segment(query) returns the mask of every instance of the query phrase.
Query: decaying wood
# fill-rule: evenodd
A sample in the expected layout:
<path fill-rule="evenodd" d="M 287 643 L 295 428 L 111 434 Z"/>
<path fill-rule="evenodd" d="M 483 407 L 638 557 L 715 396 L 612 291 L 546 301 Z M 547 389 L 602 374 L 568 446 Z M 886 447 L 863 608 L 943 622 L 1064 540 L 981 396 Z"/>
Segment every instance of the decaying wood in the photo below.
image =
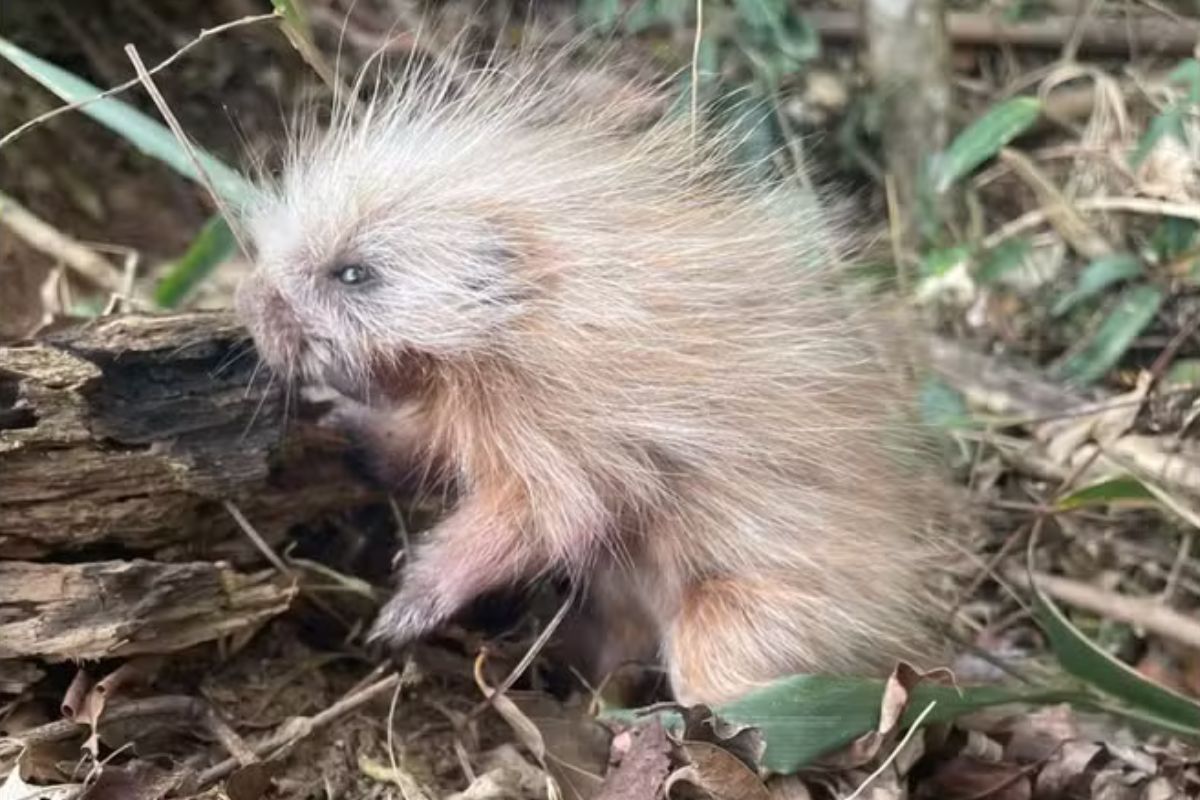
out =
<path fill-rule="evenodd" d="M 284 438 L 285 401 L 280 387 L 261 376 L 253 381 L 256 360 L 245 333 L 228 314 L 196 313 L 183 315 L 110 317 L 26 345 L 0 347 L 0 558 L 27 560 L 104 543 L 173 561 L 205 544 L 205 558 L 222 554 L 217 544 L 227 539 L 246 545 L 222 503 L 232 500 L 268 541 L 277 541 L 292 524 L 366 500 L 367 491 L 349 479 L 335 442 L 313 425 L 294 424 Z"/>
<path fill-rule="evenodd" d="M 0 561 L 0 659 L 36 657 L 52 661 L 168 653 L 253 628 L 286 610 L 297 589 L 277 573 L 239 574 L 226 565 L 205 562 L 167 563 L 136 560 L 99 562 L 71 565 Z"/>

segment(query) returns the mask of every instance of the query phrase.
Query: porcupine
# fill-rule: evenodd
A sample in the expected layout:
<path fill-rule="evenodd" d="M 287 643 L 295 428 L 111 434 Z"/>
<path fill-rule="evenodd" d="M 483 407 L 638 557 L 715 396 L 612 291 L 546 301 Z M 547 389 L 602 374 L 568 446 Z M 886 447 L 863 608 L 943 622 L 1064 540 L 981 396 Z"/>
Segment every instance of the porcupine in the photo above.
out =
<path fill-rule="evenodd" d="M 733 139 L 682 114 L 665 114 L 648 125 L 632 124 L 639 90 L 595 97 L 576 79 L 561 79 L 536 61 L 501 60 L 455 76 L 409 70 L 361 112 L 299 127 L 280 176 L 269 180 L 249 219 L 258 265 L 239 289 L 238 305 L 265 362 L 282 374 L 336 389 L 368 410 L 358 426 L 386 464 L 404 456 L 454 480 L 459 490 L 453 507 L 406 559 L 395 595 L 378 616 L 372 635 L 398 645 L 429 633 L 482 593 L 559 571 L 584 588 L 600 619 L 654 643 L 680 702 L 722 702 L 791 672 L 880 673 L 900 659 L 929 661 L 927 573 L 937 549 L 925 531 L 934 501 L 905 441 L 906 385 L 883 339 L 880 313 L 841 289 L 842 227 L 821 200 L 788 181 L 756 182 L 735 166 Z M 611 665 L 620 655 L 596 648 Z"/>

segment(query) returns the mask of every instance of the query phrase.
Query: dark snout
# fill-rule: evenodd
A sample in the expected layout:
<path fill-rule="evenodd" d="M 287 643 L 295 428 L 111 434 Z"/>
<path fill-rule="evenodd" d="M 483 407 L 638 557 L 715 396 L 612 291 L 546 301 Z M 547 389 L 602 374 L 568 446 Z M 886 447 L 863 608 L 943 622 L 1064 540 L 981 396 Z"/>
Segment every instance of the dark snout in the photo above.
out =
<path fill-rule="evenodd" d="M 264 274 L 262 270 L 255 270 L 243 279 L 236 292 L 235 305 L 238 316 L 250 332 L 262 358 L 272 368 L 285 371 L 296 362 L 304 348 L 304 337 L 298 317 L 287 300 Z"/>

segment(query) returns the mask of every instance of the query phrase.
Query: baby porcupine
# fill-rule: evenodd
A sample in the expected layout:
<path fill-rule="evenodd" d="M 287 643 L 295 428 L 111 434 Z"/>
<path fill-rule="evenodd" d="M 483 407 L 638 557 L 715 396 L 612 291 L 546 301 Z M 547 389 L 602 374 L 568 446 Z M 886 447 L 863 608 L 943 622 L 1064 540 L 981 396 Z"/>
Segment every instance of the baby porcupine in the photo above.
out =
<path fill-rule="evenodd" d="M 876 311 L 843 295 L 834 261 L 839 238 L 815 198 L 788 185 L 757 185 L 733 167 L 730 138 L 696 129 L 684 114 L 638 126 L 637 91 L 594 97 L 576 80 L 518 59 L 443 79 L 411 70 L 357 116 L 347 110 L 323 129 L 308 124 L 296 137 L 281 177 L 268 185 L 251 218 L 259 266 L 239 291 L 239 307 L 265 361 L 283 376 L 332 387 L 372 410 L 363 427 L 383 453 L 406 454 L 453 478 L 460 490 L 454 509 L 415 547 L 374 630 L 377 637 L 399 644 L 430 631 L 483 592 L 560 570 L 587 590 L 601 617 L 626 626 L 635 612 L 664 659 L 676 697 L 685 702 L 720 702 L 788 673 L 879 673 L 900 658 L 928 661 L 924 579 L 934 550 L 923 530 L 934 501 L 905 447 L 904 385 L 881 345 Z"/>

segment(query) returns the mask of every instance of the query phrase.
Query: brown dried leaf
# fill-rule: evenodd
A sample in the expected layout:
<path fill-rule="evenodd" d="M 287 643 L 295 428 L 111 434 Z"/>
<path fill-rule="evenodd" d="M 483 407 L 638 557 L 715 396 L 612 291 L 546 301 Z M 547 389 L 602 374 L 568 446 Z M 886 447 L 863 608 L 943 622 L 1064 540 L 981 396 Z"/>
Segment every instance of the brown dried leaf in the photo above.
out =
<path fill-rule="evenodd" d="M 1016 764 L 986 761 L 970 756 L 957 756 L 944 764 L 940 765 L 928 781 L 920 787 L 920 796 L 940 800 L 1031 800 L 1032 790 L 1026 769 Z"/>
<path fill-rule="evenodd" d="M 656 717 L 648 723 L 630 731 L 627 739 L 623 738 L 622 744 L 629 743 L 621 758 L 620 764 L 607 775 L 596 800 L 657 800 L 670 768 L 670 754 L 672 747 L 660 720 Z"/>
<path fill-rule="evenodd" d="M 681 744 L 687 742 L 706 742 L 718 746 L 732 754 L 752 770 L 758 770 L 766 745 L 760 731 L 753 727 L 731 723 L 720 718 L 706 705 L 700 704 L 687 708 L 679 707 L 684 723 L 682 731 L 678 736 L 672 736 L 673 740 Z"/>
<path fill-rule="evenodd" d="M 1050 799 L 1064 795 L 1069 790 L 1075 792 L 1085 789 L 1091 778 L 1085 774 L 1095 757 L 1105 749 L 1099 744 L 1083 741 L 1068 741 L 1063 744 L 1059 750 L 1040 770 L 1035 780 L 1034 797 Z"/>
<path fill-rule="evenodd" d="M 875 730 L 864 734 L 841 750 L 821 758 L 819 762 L 822 767 L 841 770 L 858 768 L 873 761 L 884 747 L 895 739 L 900 721 L 908 705 L 912 689 L 925 680 L 953 683 L 953 675 L 949 670 L 939 669 L 923 673 L 901 661 L 887 679 L 881 702 L 879 722 Z"/>
<path fill-rule="evenodd" d="M 732 753 L 715 744 L 698 741 L 685 741 L 682 745 L 684 755 L 690 763 L 672 773 L 665 781 L 663 791 L 665 796 L 670 797 L 672 788 L 677 782 L 687 782 L 704 790 L 715 800 L 771 800 L 771 795 L 757 774 Z"/>
<path fill-rule="evenodd" d="M 80 722 L 78 716 L 85 707 L 87 695 L 91 689 L 93 682 L 89 674 L 84 669 L 78 669 L 68 687 L 60 704 L 61 713 L 64 719 Z"/>
<path fill-rule="evenodd" d="M 165 773 L 142 762 L 137 762 L 127 767 L 104 766 L 95 778 L 81 800 L 160 800 L 177 788 L 180 782 L 180 776 Z M 240 800 L 235 796 L 230 794 L 231 800 Z"/>
<path fill-rule="evenodd" d="M 277 765 L 273 763 L 255 762 L 238 767 L 225 782 L 225 792 L 230 800 L 258 800 L 264 796 L 272 786 L 272 778 L 277 769 Z"/>

